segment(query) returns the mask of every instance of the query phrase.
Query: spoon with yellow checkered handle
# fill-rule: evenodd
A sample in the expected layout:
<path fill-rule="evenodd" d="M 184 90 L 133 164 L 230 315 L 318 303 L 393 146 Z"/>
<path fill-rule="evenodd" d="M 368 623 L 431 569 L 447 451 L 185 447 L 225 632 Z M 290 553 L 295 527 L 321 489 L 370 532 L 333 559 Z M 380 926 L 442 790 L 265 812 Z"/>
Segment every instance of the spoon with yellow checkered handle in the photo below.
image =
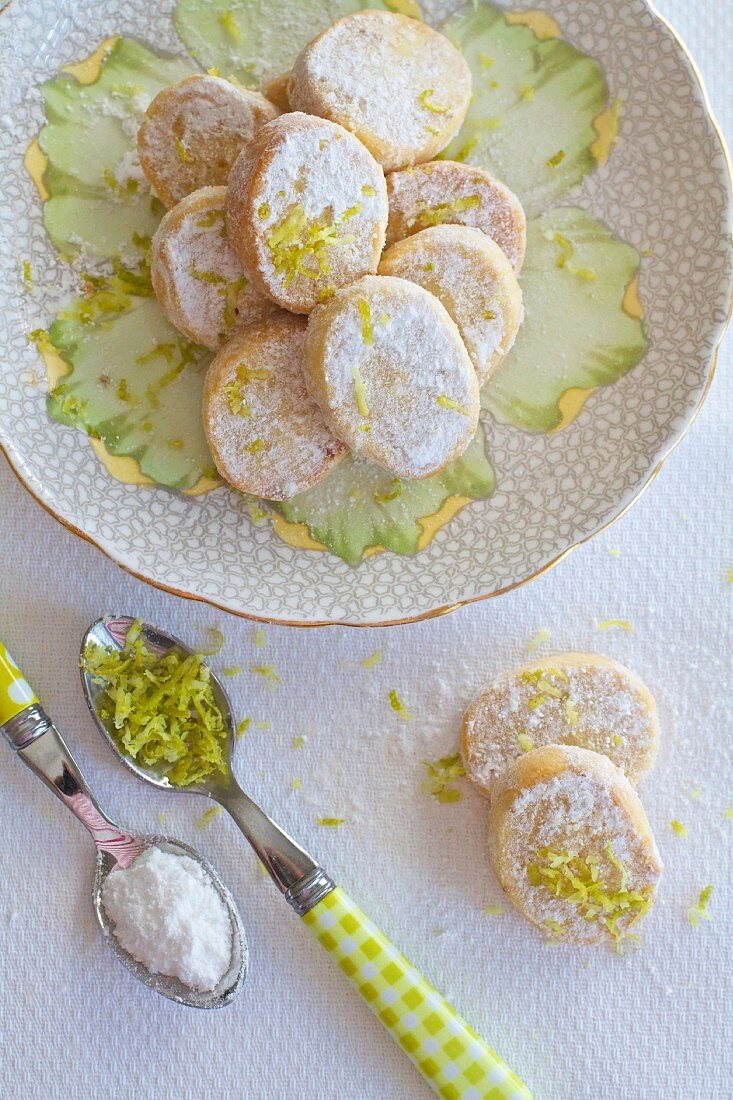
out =
<path fill-rule="evenodd" d="M 0 734 L 23 762 L 32 770 L 87 829 L 98 849 L 92 893 L 96 917 L 109 947 L 132 974 L 149 988 L 178 1003 L 205 1009 L 218 1008 L 230 1004 L 238 994 L 246 977 L 248 965 L 248 949 L 242 922 L 229 892 L 214 870 L 196 850 L 169 836 L 136 834 L 123 829 L 112 821 L 97 802 L 68 746 L 45 711 L 5 646 L 0 641 Z M 186 986 L 176 977 L 151 971 L 124 949 L 114 933 L 114 928 L 102 901 L 103 887 L 108 876 L 128 866 L 147 849 L 153 845 L 167 852 L 195 860 L 218 893 L 228 912 L 232 933 L 232 955 L 227 971 L 213 990 L 202 992 Z"/>
<path fill-rule="evenodd" d="M 123 616 L 99 619 L 88 629 L 82 644 L 81 674 L 84 693 L 97 727 L 122 762 L 142 780 L 162 788 L 205 794 L 221 804 L 231 815 L 287 901 L 357 989 L 366 1002 L 439 1096 L 449 1100 L 532 1100 L 529 1090 L 364 914 L 323 868 L 240 789 L 229 764 L 235 737 L 235 725 L 226 691 L 212 672 L 210 680 L 215 700 L 229 734 L 226 774 L 183 788 L 174 788 L 168 777 L 120 752 L 111 720 L 100 716 L 104 687 L 84 666 L 88 647 L 123 650 L 133 623 L 147 650 L 159 657 L 174 649 L 184 658 L 193 654 L 180 640 L 144 623 Z"/>

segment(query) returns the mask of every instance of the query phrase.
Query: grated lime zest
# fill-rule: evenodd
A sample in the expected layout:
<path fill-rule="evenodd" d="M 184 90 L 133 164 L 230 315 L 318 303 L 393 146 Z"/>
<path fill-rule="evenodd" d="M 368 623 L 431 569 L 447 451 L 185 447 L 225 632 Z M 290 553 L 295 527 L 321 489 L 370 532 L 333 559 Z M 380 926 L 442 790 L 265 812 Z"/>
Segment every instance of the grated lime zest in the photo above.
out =
<path fill-rule="evenodd" d="M 427 776 L 420 788 L 441 803 L 450 803 L 460 801 L 462 796 L 461 791 L 453 785 L 453 780 L 465 776 L 465 770 L 460 753 L 451 754 L 431 762 L 426 760 L 422 762 L 427 771 Z"/>
<path fill-rule="evenodd" d="M 391 708 L 402 718 L 405 720 L 411 720 L 411 715 L 402 703 L 395 689 L 389 689 L 389 699 Z"/>
<path fill-rule="evenodd" d="M 364 669 L 371 669 L 381 662 L 382 658 L 382 652 L 378 650 L 361 661 L 361 664 Z"/>
<path fill-rule="evenodd" d="M 455 411 L 466 417 L 471 417 L 471 411 L 445 394 L 441 394 L 436 397 L 436 401 L 439 406 L 445 409 Z"/>
<path fill-rule="evenodd" d="M 195 823 L 195 827 L 200 830 L 206 828 L 214 818 L 222 813 L 222 810 L 220 806 L 213 806 L 202 813 Z"/>
<path fill-rule="evenodd" d="M 441 107 L 431 101 L 435 91 L 432 87 L 422 91 L 418 98 L 422 106 L 432 113 L 441 115 L 449 113 L 449 107 Z"/>
<path fill-rule="evenodd" d="M 177 648 L 158 656 L 147 649 L 141 635 L 141 624 L 139 620 L 129 629 L 123 649 L 107 648 L 89 641 L 80 663 L 94 683 L 101 687 L 98 704 L 100 717 L 112 734 L 120 752 L 146 767 L 159 769 L 173 786 L 189 786 L 216 774 L 228 776 L 224 749 L 228 738 L 223 716 L 214 698 L 210 670 L 198 654 L 185 655 Z"/>

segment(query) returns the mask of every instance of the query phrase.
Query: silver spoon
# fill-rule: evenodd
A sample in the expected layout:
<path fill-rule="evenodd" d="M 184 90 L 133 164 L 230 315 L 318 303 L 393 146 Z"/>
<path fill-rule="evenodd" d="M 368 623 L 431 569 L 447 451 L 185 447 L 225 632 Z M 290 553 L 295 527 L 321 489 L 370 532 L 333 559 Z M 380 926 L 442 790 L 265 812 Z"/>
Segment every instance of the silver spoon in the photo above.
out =
<path fill-rule="evenodd" d="M 93 886 L 93 899 L 96 916 L 109 947 L 132 974 L 148 987 L 175 1002 L 199 1008 L 218 1008 L 230 1003 L 237 995 L 246 977 L 248 965 L 248 948 L 241 920 L 231 895 L 211 865 L 194 849 L 171 837 L 159 835 L 138 835 L 120 829 L 100 808 L 67 745 L 39 703 L 4 647 L 0 643 L 0 731 L 25 764 L 31 768 L 84 825 L 91 835 L 98 851 Z M 228 970 L 213 991 L 203 993 L 192 989 L 174 977 L 151 972 L 123 948 L 116 937 L 102 902 L 102 891 L 106 878 L 120 868 L 126 867 L 145 850 L 152 845 L 175 854 L 189 856 L 201 866 L 227 908 L 232 930 L 232 954 Z"/>
<path fill-rule="evenodd" d="M 273 821 L 240 787 L 231 771 L 231 755 L 235 742 L 235 726 L 226 692 L 212 671 L 209 681 L 229 735 L 226 773 L 213 775 L 203 782 L 176 788 L 162 772 L 144 766 L 119 751 L 114 734 L 101 717 L 98 707 L 105 688 L 85 670 L 84 655 L 90 642 L 106 648 L 123 649 L 131 626 L 140 621 L 127 617 L 105 617 L 92 624 L 83 638 L 80 664 L 83 690 L 95 723 L 114 752 L 137 777 L 158 787 L 206 795 L 226 808 L 288 902 L 335 961 L 434 1090 L 443 1097 L 477 1094 L 484 1100 L 531 1100 L 531 1093 L 495 1053 L 391 943 L 318 863 Z M 174 649 L 186 658 L 193 653 L 182 641 L 142 622 L 139 632 L 147 649 L 160 656 Z"/>

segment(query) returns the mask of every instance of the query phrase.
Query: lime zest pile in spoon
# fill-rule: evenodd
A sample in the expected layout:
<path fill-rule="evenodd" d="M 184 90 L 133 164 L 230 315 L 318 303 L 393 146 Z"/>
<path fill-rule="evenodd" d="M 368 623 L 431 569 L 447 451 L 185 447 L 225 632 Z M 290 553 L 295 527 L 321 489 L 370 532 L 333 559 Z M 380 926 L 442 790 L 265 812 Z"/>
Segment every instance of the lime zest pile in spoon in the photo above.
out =
<path fill-rule="evenodd" d="M 82 667 L 95 683 L 104 687 L 98 701 L 98 713 L 121 752 L 143 766 L 160 770 L 173 786 L 183 787 L 198 783 L 217 773 L 226 777 L 229 771 L 225 753 L 228 736 L 223 715 L 214 698 L 210 670 L 199 654 L 186 655 L 174 648 L 160 657 L 147 648 L 141 634 L 141 623 L 138 619 L 129 629 L 124 648 L 106 647 L 91 641 L 87 644 L 81 662 Z"/>

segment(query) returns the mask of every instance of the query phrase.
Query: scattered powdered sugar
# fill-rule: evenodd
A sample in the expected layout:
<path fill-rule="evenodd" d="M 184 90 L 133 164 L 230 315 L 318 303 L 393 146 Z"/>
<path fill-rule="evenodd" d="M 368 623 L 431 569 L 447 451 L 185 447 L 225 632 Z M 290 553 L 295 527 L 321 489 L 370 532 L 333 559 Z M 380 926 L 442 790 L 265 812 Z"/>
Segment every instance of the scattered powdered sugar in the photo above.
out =
<path fill-rule="evenodd" d="M 240 490 L 267 499 L 288 499 L 322 479 L 344 455 L 344 449 L 328 430 L 318 407 L 306 390 L 303 375 L 303 347 L 306 323 L 304 319 L 280 312 L 268 321 L 250 327 L 235 335 L 214 360 L 209 370 L 204 393 L 204 425 L 215 462 L 222 476 Z"/>
<path fill-rule="evenodd" d="M 289 91 L 290 102 L 294 108 L 331 118 L 354 132 L 387 168 L 397 168 L 429 157 L 443 148 L 460 128 L 467 108 L 471 89 L 471 75 L 465 60 L 448 39 L 423 23 L 394 14 L 366 11 L 342 18 L 302 51 L 295 63 Z"/>
<path fill-rule="evenodd" d="M 152 972 L 175 977 L 194 990 L 204 993 L 215 988 L 230 966 L 232 954 L 232 927 L 229 913 L 221 897 L 201 865 L 189 856 L 175 854 L 151 845 L 129 867 L 113 870 L 105 880 L 102 890 L 103 907 L 114 926 L 113 932 L 123 948 Z"/>
<path fill-rule="evenodd" d="M 601 753 L 610 758 L 635 784 L 652 765 L 658 742 L 658 721 L 653 699 L 640 681 L 622 666 L 592 655 L 559 655 L 504 674 L 485 687 L 464 716 L 464 756 L 468 777 L 485 793 L 489 793 L 497 777 L 510 762 L 529 749 L 552 744 L 575 745 Z"/>
<path fill-rule="evenodd" d="M 309 383 L 335 434 L 357 455 L 379 463 L 400 477 L 421 478 L 437 471 L 465 450 L 476 429 L 478 414 L 478 391 L 475 374 L 457 328 L 437 299 L 413 283 L 385 276 L 366 276 L 314 312 L 309 329 L 306 353 Z"/>
<path fill-rule="evenodd" d="M 522 296 L 518 281 L 507 258 L 499 247 L 479 229 L 456 225 L 441 225 L 426 229 L 397 243 L 385 252 L 380 263 L 379 274 L 398 276 L 419 284 L 439 299 L 457 325 L 473 363 L 480 385 L 484 384 L 496 370 L 514 343 L 523 315 Z"/>
<path fill-rule="evenodd" d="M 397 241 L 430 226 L 445 224 L 458 224 L 477 228 L 493 239 L 507 256 L 515 272 L 519 272 L 523 262 L 526 243 L 526 218 L 518 198 L 506 185 L 492 177 L 484 170 L 454 161 L 434 161 L 388 174 L 387 181 L 389 204 L 389 217 L 386 242 L 388 247 Z"/>

